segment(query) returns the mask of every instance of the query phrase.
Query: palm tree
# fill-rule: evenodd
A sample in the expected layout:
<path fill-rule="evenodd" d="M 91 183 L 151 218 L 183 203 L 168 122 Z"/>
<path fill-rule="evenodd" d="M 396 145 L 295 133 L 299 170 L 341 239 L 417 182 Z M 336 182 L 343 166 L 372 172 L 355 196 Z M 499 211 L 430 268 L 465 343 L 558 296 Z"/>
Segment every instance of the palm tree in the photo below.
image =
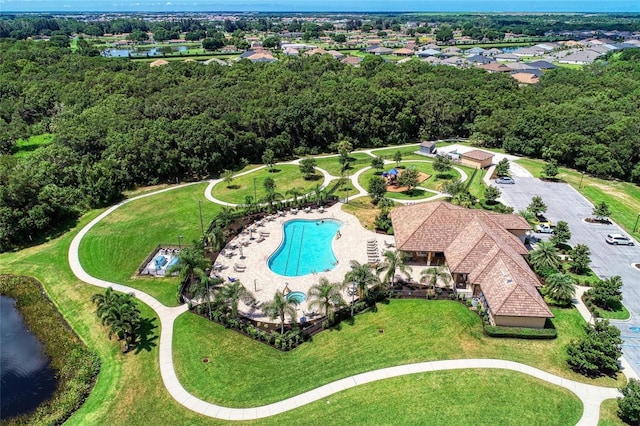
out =
<path fill-rule="evenodd" d="M 421 272 L 421 276 L 424 280 L 426 278 L 429 285 L 434 289 L 439 279 L 448 287 L 450 283 L 451 278 L 449 274 L 443 266 L 437 267 L 432 267 L 425 269 Z"/>
<path fill-rule="evenodd" d="M 96 314 L 98 318 L 102 319 L 109 308 L 117 303 L 119 299 L 120 295 L 114 291 L 112 287 L 108 287 L 104 293 L 99 293 L 95 294 L 91 297 L 91 301 L 97 306 Z"/>
<path fill-rule="evenodd" d="M 560 259 L 557 254 L 555 245 L 549 241 L 541 241 L 537 243 L 537 248 L 530 253 L 529 258 L 530 263 L 536 271 L 540 271 L 546 268 L 550 268 L 557 269 L 560 263 Z"/>
<path fill-rule="evenodd" d="M 319 203 L 325 200 L 327 195 L 327 192 L 325 188 L 323 188 L 322 184 L 317 184 L 313 190 L 312 191 L 313 196 L 315 203 Z"/>
<path fill-rule="evenodd" d="M 229 226 L 233 223 L 235 218 L 234 209 L 229 207 L 223 207 L 215 218 L 216 226 L 217 226 L 225 230 L 227 230 Z"/>
<path fill-rule="evenodd" d="M 209 319 L 212 318 L 211 295 L 213 289 L 223 281 L 218 278 L 213 279 L 209 277 L 206 273 L 202 273 L 204 274 L 199 275 L 199 279 L 192 282 L 189 288 L 190 293 L 192 294 L 194 298 L 203 300 L 207 305 Z"/>
<path fill-rule="evenodd" d="M 361 299 L 365 298 L 369 295 L 370 287 L 377 286 L 380 282 L 378 276 L 374 274 L 373 270 L 369 264 L 361 264 L 353 259 L 351 262 L 351 270 L 345 275 L 344 284 L 348 284 L 354 282 L 356 283 L 359 298 Z"/>
<path fill-rule="evenodd" d="M 261 201 L 269 204 L 269 209 L 271 210 L 273 206 L 273 202 L 276 201 L 282 200 L 284 197 L 279 193 L 275 192 L 275 190 L 267 190 L 267 192 L 263 199 Z"/>
<path fill-rule="evenodd" d="M 239 280 L 225 284 L 218 292 L 216 296 L 217 299 L 229 307 L 231 311 L 231 316 L 234 318 L 238 318 L 238 305 L 241 300 L 246 304 L 249 305 L 255 301 L 255 298 L 252 293 L 243 286 Z"/>
<path fill-rule="evenodd" d="M 290 316 L 292 324 L 296 322 L 296 307 L 297 303 L 294 299 L 288 300 L 282 292 L 278 291 L 277 290 L 272 301 L 264 303 L 263 307 L 263 311 L 269 318 L 274 319 L 279 318 L 281 323 L 281 334 L 284 334 L 284 326 L 285 316 Z"/>
<path fill-rule="evenodd" d="M 285 192 L 285 196 L 291 195 L 294 204 L 297 205 L 298 203 L 298 198 L 299 196 L 304 194 L 304 188 L 299 187 L 295 187 L 290 189 Z"/>
<path fill-rule="evenodd" d="M 326 277 L 322 277 L 317 284 L 311 286 L 307 294 L 308 298 L 307 303 L 310 309 L 317 309 L 327 317 L 329 321 L 333 321 L 336 307 L 343 306 L 345 303 L 340 290 L 344 287 L 342 283 L 331 283 Z"/>
<path fill-rule="evenodd" d="M 387 271 L 383 279 L 383 282 L 393 286 L 395 276 L 398 269 L 409 279 L 411 279 L 410 273 L 413 269 L 405 263 L 408 258 L 405 252 L 397 250 L 394 251 L 390 250 L 384 251 L 384 260 L 382 265 L 378 271 L 380 272 Z"/>
<path fill-rule="evenodd" d="M 180 261 L 167 268 L 166 274 L 169 275 L 173 274 L 174 272 L 178 272 L 179 280 L 183 282 L 194 275 L 199 276 L 204 273 L 204 270 L 209 267 L 210 263 L 199 248 L 185 247 L 180 252 L 178 256 Z"/>
<path fill-rule="evenodd" d="M 575 283 L 572 277 L 563 273 L 555 273 L 548 276 L 545 280 L 545 289 L 547 294 L 556 301 L 560 303 L 560 304 L 569 305 L 575 293 Z"/>
<path fill-rule="evenodd" d="M 134 300 L 132 295 L 119 295 L 117 303 L 112 305 L 106 310 L 102 320 L 103 325 L 109 326 L 109 339 L 114 335 L 124 342 L 124 351 L 128 350 L 128 346 L 131 341 L 135 340 L 135 334 L 139 327 L 140 317 L 141 313 Z"/>
<path fill-rule="evenodd" d="M 206 247 L 210 250 L 216 251 L 220 251 L 224 247 L 225 239 L 223 230 L 217 226 L 212 229 L 212 230 L 206 237 L 205 241 Z"/>

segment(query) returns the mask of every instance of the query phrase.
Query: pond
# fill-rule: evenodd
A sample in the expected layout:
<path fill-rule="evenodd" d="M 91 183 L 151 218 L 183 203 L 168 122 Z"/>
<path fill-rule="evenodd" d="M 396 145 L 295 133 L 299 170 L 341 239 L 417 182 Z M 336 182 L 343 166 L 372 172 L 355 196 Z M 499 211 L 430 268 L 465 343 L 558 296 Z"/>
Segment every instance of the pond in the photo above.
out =
<path fill-rule="evenodd" d="M 161 47 L 145 48 L 110 48 L 102 50 L 102 56 L 111 57 L 147 56 L 161 56 L 165 54 L 187 51 L 189 46 L 159 46 Z"/>
<path fill-rule="evenodd" d="M 57 387 L 57 383 L 54 372 L 50 367 L 49 360 L 45 353 L 42 345 L 28 329 L 20 312 L 16 309 L 14 300 L 0 295 L 0 411 L 3 420 L 22 414 L 31 412 L 52 395 Z"/>

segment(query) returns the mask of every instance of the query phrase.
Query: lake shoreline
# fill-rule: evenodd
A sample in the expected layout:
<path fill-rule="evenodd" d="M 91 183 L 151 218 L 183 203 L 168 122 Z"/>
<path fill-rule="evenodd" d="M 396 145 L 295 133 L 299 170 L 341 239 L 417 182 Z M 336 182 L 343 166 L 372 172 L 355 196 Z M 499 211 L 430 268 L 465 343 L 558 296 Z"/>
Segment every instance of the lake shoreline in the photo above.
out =
<path fill-rule="evenodd" d="M 41 283 L 35 279 L 30 277 L 7 275 L 0 275 L 0 294 L 15 300 L 15 306 L 22 316 L 27 327 L 43 345 L 45 354 L 50 360 L 50 367 L 54 370 L 58 383 L 52 397 L 38 406 L 33 412 L 2 420 L 3 424 L 60 424 L 67 420 L 83 403 L 93 388 L 100 369 L 100 361 L 97 355 L 90 350 L 73 330 L 46 294 Z"/>

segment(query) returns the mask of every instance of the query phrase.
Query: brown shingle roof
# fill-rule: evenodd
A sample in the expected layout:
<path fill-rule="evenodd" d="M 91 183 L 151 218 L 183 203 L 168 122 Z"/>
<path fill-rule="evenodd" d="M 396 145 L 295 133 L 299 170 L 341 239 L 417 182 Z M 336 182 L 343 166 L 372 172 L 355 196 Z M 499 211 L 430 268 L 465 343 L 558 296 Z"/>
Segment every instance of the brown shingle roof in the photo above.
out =
<path fill-rule="evenodd" d="M 494 154 L 491 153 L 486 151 L 475 149 L 461 154 L 461 157 L 481 161 L 483 161 L 494 157 Z"/>
<path fill-rule="evenodd" d="M 397 249 L 404 251 L 419 251 L 444 252 L 450 270 L 454 273 L 468 274 L 468 283 L 480 285 L 494 315 L 549 317 L 553 317 L 536 288 L 541 285 L 537 277 L 529 267 L 524 257 L 528 252 L 518 237 L 509 231 L 521 231 L 531 229 L 526 220 L 519 216 L 467 209 L 443 202 L 435 202 L 399 207 L 391 212 Z"/>
<path fill-rule="evenodd" d="M 495 261 L 481 277 L 482 281 L 481 288 L 492 314 L 503 316 L 538 317 L 551 318 L 553 315 L 535 287 L 531 285 L 527 276 L 523 271 L 513 264 L 508 256 L 502 255 Z"/>

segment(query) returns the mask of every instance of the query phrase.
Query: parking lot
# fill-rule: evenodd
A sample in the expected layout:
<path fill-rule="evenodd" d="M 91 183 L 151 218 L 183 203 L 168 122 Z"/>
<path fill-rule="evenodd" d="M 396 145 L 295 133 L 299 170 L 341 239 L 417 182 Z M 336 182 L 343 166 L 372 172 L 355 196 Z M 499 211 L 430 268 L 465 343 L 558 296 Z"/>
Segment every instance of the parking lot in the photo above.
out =
<path fill-rule="evenodd" d="M 517 184 L 509 185 L 496 185 L 502 192 L 501 200 L 507 205 L 513 206 L 516 211 L 526 209 L 534 195 L 540 195 L 548 208 L 546 215 L 555 225 L 559 220 L 567 221 L 572 234 L 570 242 L 572 246 L 579 243 L 585 244 L 591 248 L 592 270 L 602 278 L 620 275 L 624 283 L 623 290 L 624 304 L 632 315 L 629 321 L 614 323 L 621 329 L 625 342 L 623 348 L 626 357 L 636 372 L 640 374 L 640 271 L 632 265 L 640 262 L 640 244 L 636 241 L 634 246 L 614 246 L 606 243 L 605 238 L 608 233 L 618 233 L 627 234 L 614 224 L 592 224 L 582 220 L 592 216 L 593 205 L 568 184 L 542 181 L 536 178 L 519 176 L 515 178 Z"/>

